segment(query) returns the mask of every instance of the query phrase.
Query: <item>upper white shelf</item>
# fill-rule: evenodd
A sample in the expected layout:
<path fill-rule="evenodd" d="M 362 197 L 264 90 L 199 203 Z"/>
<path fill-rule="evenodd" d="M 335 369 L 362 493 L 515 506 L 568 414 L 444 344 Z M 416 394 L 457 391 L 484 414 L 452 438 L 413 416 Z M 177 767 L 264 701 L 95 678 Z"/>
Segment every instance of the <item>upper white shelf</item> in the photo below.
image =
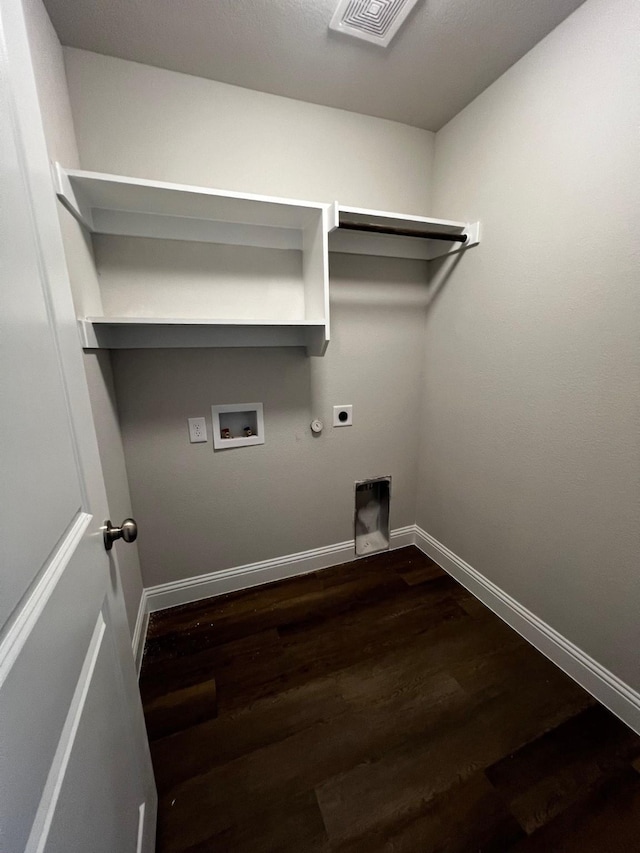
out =
<path fill-rule="evenodd" d="M 103 298 L 111 287 L 125 287 L 116 310 L 120 316 L 79 317 L 80 331 L 85 348 L 216 346 L 305 346 L 310 355 L 323 355 L 329 340 L 329 304 L 328 251 L 428 260 L 468 248 L 479 243 L 479 223 L 460 222 L 312 202 L 235 192 L 78 170 L 69 170 L 55 163 L 53 174 L 58 199 L 92 234 L 225 244 L 282 250 L 301 252 L 300 277 L 295 279 L 288 321 L 281 320 L 283 299 L 289 299 L 289 279 L 265 275 L 263 266 L 248 274 L 245 268 L 237 281 L 251 284 L 253 291 L 241 286 L 230 288 L 221 267 L 206 267 L 206 302 L 218 317 L 181 318 L 181 287 L 170 291 L 171 307 L 158 308 L 158 286 L 151 270 L 146 281 L 124 282 L 111 279 L 107 256 L 102 251 L 100 268 Z M 247 292 L 252 292 L 250 317 L 244 320 L 224 318 L 247 315 Z M 136 291 L 136 298 L 127 305 L 130 288 Z M 141 314 L 140 304 L 146 305 L 147 316 L 129 316 Z"/>
<path fill-rule="evenodd" d="M 331 205 L 68 169 L 55 163 L 53 174 L 58 198 L 77 220 L 92 233 L 122 237 L 153 238 L 298 251 L 302 256 L 297 304 L 298 317 L 281 321 L 273 305 L 280 305 L 286 284 L 267 277 L 268 285 L 253 291 L 253 318 L 228 320 L 229 302 L 235 300 L 240 314 L 246 314 L 246 289 L 241 286 L 230 289 L 215 267 L 211 266 L 209 305 L 223 289 L 225 309 L 219 317 L 179 318 L 181 294 L 176 288 L 175 315 L 146 317 L 109 315 L 78 319 L 83 346 L 87 348 L 220 346 L 304 346 L 309 355 L 323 355 L 329 340 L 328 235 L 333 209 Z M 156 313 L 153 280 L 146 283 L 145 301 L 152 313 Z"/>
<path fill-rule="evenodd" d="M 210 242 L 273 248 L 304 250 L 304 232 L 315 225 L 330 206 L 326 204 L 227 191 L 78 170 L 69 170 L 55 163 L 54 178 L 58 199 L 91 233 Z"/>
<path fill-rule="evenodd" d="M 470 223 L 342 206 L 335 202 L 332 218 L 334 226 L 329 239 L 329 251 L 338 252 L 429 260 L 466 249 L 479 243 L 479 222 Z"/>

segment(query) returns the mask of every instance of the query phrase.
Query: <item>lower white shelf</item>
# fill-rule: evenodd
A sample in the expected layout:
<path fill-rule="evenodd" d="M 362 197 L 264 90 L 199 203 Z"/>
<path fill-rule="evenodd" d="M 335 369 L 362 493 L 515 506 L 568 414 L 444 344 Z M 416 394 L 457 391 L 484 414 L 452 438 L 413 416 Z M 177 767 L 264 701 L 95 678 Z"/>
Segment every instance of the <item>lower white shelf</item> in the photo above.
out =
<path fill-rule="evenodd" d="M 323 356 L 329 340 L 328 324 L 309 321 L 278 322 L 246 319 L 229 319 L 223 320 L 187 318 L 89 317 L 78 320 L 82 346 L 86 349 L 182 348 L 299 346 L 306 348 L 308 355 Z"/>

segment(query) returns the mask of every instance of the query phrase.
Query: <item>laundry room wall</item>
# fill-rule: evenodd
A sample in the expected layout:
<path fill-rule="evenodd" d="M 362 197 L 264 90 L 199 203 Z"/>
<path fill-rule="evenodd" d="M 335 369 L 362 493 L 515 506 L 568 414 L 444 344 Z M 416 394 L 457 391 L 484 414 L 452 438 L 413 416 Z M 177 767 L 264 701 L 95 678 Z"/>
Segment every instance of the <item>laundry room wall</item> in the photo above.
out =
<path fill-rule="evenodd" d="M 638 691 L 640 687 L 638 554 L 640 550 L 640 300 L 637 225 L 640 208 L 640 95 L 640 7 L 635 0 L 589 0 L 436 135 L 433 212 L 457 218 L 478 217 L 482 222 L 482 242 L 454 264 L 443 263 L 433 281 L 447 277 L 428 311 L 417 520 L 420 527 L 557 632 Z"/>
<path fill-rule="evenodd" d="M 299 349 L 128 350 L 113 353 L 114 378 L 133 505 L 140 528 L 139 546 L 145 587 L 342 542 L 353 537 L 354 480 L 389 474 L 393 476 L 391 526 L 396 529 L 414 523 L 419 408 L 428 272 L 424 262 L 332 254 L 330 267 L 332 339 L 325 358 L 309 358 Z M 74 49 L 65 49 L 67 75 L 82 167 L 86 169 L 235 190 L 421 214 L 429 211 L 433 134 L 396 123 L 287 99 Z M 211 404 L 252 401 L 264 403 L 266 445 L 213 452 L 211 440 Z M 209 432 L 208 444 L 188 444 L 187 417 L 206 416 Z M 341 429 L 331 428 L 333 404 L 353 403 L 354 426 Z M 326 425 L 321 437 L 313 437 L 308 424 L 318 416 Z M 188 277 L 188 244 L 175 244 Z M 154 252 L 142 240 L 139 252 Z M 116 240 L 106 252 L 118 252 Z"/>

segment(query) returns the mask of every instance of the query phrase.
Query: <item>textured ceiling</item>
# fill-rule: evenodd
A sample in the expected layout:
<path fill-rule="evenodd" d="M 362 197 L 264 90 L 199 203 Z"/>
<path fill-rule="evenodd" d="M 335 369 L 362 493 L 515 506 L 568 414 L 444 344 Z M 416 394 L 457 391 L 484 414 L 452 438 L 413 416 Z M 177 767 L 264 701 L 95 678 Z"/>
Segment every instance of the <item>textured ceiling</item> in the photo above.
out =
<path fill-rule="evenodd" d="M 272 93 L 397 121 L 436 131 L 573 11 L 584 0 L 420 0 L 388 49 L 353 40 L 327 29 L 338 0 L 44 0 L 62 44 Z"/>

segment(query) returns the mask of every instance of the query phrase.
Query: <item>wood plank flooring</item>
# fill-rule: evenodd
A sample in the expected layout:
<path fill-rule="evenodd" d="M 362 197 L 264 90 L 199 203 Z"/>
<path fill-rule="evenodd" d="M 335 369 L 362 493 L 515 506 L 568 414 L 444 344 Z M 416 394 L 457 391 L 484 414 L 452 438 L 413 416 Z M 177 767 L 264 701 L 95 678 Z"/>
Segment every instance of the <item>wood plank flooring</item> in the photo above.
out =
<path fill-rule="evenodd" d="M 421 553 L 413 546 L 306 576 L 152 614 L 140 682 L 159 793 L 158 853 L 379 853 L 458 853 L 512 851 L 519 853 L 613 853 L 640 850 L 640 739 Z"/>

